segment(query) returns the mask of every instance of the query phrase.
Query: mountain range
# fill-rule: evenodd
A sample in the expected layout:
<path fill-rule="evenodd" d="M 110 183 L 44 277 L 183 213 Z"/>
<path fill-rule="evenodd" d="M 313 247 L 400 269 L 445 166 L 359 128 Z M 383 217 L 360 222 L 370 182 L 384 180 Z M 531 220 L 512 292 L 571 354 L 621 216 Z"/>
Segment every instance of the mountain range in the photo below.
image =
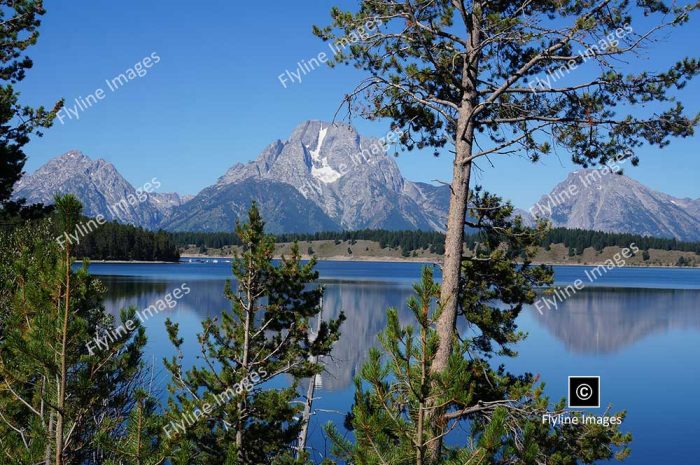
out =
<path fill-rule="evenodd" d="M 229 231 L 255 199 L 271 233 L 371 229 L 401 229 L 444 230 L 449 200 L 449 186 L 410 181 L 404 178 L 381 140 L 362 136 L 352 126 L 318 121 L 306 121 L 298 126 L 286 140 L 277 140 L 268 145 L 254 161 L 234 164 L 213 184 L 192 197 L 153 191 L 143 196 L 144 185 L 136 189 L 107 160 L 93 160 L 75 149 L 51 160 L 31 174 L 25 175 L 15 186 L 15 198 L 25 198 L 30 202 L 51 203 L 55 193 L 73 193 L 83 202 L 85 215 L 103 214 L 107 218 L 152 229 L 160 228 L 173 231 Z M 530 224 L 537 217 L 549 219 L 556 226 L 676 238 L 680 240 L 700 240 L 700 199 L 681 199 L 653 190 L 626 176 L 595 169 L 582 169 L 572 173 L 527 211 L 517 210 Z M 127 203 L 122 199 L 139 197 L 142 201 Z M 109 208 L 121 202 L 124 208 Z"/>
<path fill-rule="evenodd" d="M 75 149 L 50 160 L 33 173 L 22 177 L 14 187 L 13 198 L 25 198 L 28 203 L 52 203 L 55 194 L 74 193 L 83 204 L 83 213 L 89 216 L 104 215 L 106 219 L 153 228 L 162 223 L 174 208 L 183 204 L 187 199 L 175 193 L 159 193 L 154 191 L 144 196 L 122 176 L 112 164 L 102 159 L 93 160 Z M 130 203 L 127 199 L 135 199 Z"/>
<path fill-rule="evenodd" d="M 593 170 L 588 169 L 572 172 L 548 194 L 544 195 L 528 212 L 533 216 L 548 219 L 556 226 L 611 232 L 633 233 L 645 236 L 675 238 L 680 240 L 695 241 L 700 240 L 700 199 L 678 198 L 650 189 L 632 178 L 603 169 Z"/>

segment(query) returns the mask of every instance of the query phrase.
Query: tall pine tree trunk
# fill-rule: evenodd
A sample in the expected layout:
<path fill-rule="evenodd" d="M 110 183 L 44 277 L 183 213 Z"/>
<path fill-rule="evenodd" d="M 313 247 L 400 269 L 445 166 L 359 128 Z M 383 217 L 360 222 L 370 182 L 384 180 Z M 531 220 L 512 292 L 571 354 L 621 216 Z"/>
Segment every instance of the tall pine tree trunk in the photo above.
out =
<path fill-rule="evenodd" d="M 452 341 L 455 331 L 456 314 L 458 302 L 459 282 L 463 249 L 465 220 L 467 208 L 472 163 L 471 159 L 474 139 L 474 118 L 477 107 L 476 89 L 478 70 L 478 52 L 473 52 L 467 55 L 462 72 L 462 86 L 465 88 L 460 106 L 455 136 L 455 152 L 452 181 L 450 186 L 451 192 L 444 252 L 440 301 L 443 308 L 437 322 L 437 332 L 440 337 L 439 344 L 431 369 L 431 373 L 440 373 L 446 370 L 448 361 L 452 348 Z M 475 3 L 473 12 L 463 11 L 468 20 L 470 33 L 469 39 L 470 50 L 478 50 L 480 43 L 478 18 L 480 7 Z"/>
<path fill-rule="evenodd" d="M 254 263 L 248 262 L 248 278 L 246 284 L 246 310 L 244 332 L 242 367 L 245 376 L 247 377 L 249 372 L 249 361 L 251 325 L 254 317 L 255 308 L 251 291 L 252 284 L 254 279 L 251 272 L 254 268 Z M 245 407 L 245 394 L 242 400 L 237 401 L 238 419 L 237 423 L 236 440 L 237 454 L 239 463 L 245 463 L 245 454 L 243 448 L 243 432 L 245 424 L 245 418 L 241 415 Z"/>
<path fill-rule="evenodd" d="M 439 337 L 439 344 L 431 368 L 432 373 L 442 373 L 447 367 L 454 337 L 458 299 L 461 263 L 463 255 L 464 231 L 464 222 L 467 211 L 467 207 L 471 169 L 471 163 L 464 164 L 458 155 L 454 161 L 453 180 L 451 184 L 451 194 L 445 243 L 445 252 L 442 269 L 442 279 L 440 301 L 443 310 L 436 323 L 436 327 Z"/>
<path fill-rule="evenodd" d="M 465 219 L 467 211 L 472 163 L 471 159 L 474 141 L 474 119 L 478 104 L 476 92 L 481 41 L 480 28 L 481 5 L 475 0 L 471 13 L 462 7 L 462 13 L 466 20 L 469 33 L 469 51 L 463 65 L 462 74 L 462 86 L 464 90 L 459 110 L 455 138 L 455 152 L 448 219 L 445 241 L 445 253 L 443 262 L 441 291 L 440 295 L 441 313 L 436 323 L 436 328 L 439 338 L 438 346 L 431 368 L 431 374 L 445 374 L 453 347 L 456 330 L 456 320 L 460 287 L 461 266 L 463 251 Z M 444 406 L 431 410 L 431 423 L 434 432 L 441 436 L 428 444 L 428 455 L 429 463 L 434 464 L 439 462 L 443 443 L 442 432 L 444 425 Z"/>
<path fill-rule="evenodd" d="M 70 296 L 70 276 L 71 272 L 70 259 L 70 247 L 66 244 L 66 276 L 64 312 L 62 326 L 60 361 L 61 363 L 57 405 L 56 440 L 55 465 L 60 465 L 63 463 L 62 458 L 64 431 L 65 403 L 67 378 L 67 345 Z"/>
<path fill-rule="evenodd" d="M 471 170 L 471 162 L 464 163 L 459 152 L 471 151 L 471 143 L 457 143 L 463 146 L 457 153 L 454 164 L 450 203 L 445 243 L 445 254 L 442 269 L 442 280 L 440 298 L 441 312 L 436 322 L 436 330 L 439 337 L 438 346 L 430 368 L 431 374 L 445 374 L 453 347 L 456 329 L 456 320 L 460 285 L 461 263 L 463 254 L 464 224 L 467 208 Z M 431 404 L 430 419 L 433 432 L 437 435 L 441 434 L 444 427 L 443 415 L 445 407 L 436 407 Z M 441 437 L 428 443 L 427 459 L 429 464 L 435 464 L 439 462 L 443 442 Z"/>

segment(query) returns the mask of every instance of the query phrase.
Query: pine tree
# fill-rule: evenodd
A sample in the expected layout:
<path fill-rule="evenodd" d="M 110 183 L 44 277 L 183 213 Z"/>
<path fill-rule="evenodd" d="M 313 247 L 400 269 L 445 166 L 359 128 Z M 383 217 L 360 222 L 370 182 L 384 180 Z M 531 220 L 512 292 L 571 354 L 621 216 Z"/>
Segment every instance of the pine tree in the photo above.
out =
<path fill-rule="evenodd" d="M 355 441 L 349 441 L 331 425 L 326 428 L 334 445 L 333 453 L 341 462 L 361 465 L 406 464 L 524 463 L 575 463 L 626 457 L 630 437 L 614 427 L 588 425 L 577 428 L 554 428 L 542 423 L 542 415 L 563 409 L 563 401 L 552 406 L 534 376 L 510 374 L 501 366 L 492 366 L 493 356 L 510 357 L 518 355 L 513 346 L 526 336 L 517 329 L 516 321 L 524 305 L 534 301 L 536 288 L 553 282 L 550 267 L 532 265 L 531 259 L 546 229 L 542 223 L 534 231 L 523 227 L 520 218 L 512 219 L 513 208 L 495 196 L 477 190 L 471 194 L 474 204 L 470 212 L 470 225 L 481 231 L 471 254 L 463 260 L 461 290 L 458 296 L 461 312 L 468 325 L 453 342 L 446 373 L 432 371 L 439 345 L 440 286 L 434 282 L 431 268 L 424 268 L 421 282 L 414 287 L 416 295 L 407 302 L 416 326 L 401 326 L 396 309 L 389 309 L 387 327 L 380 337 L 381 350 L 373 348 L 355 383 L 355 401 L 346 422 L 354 433 Z M 469 432 L 469 438 L 455 446 L 446 447 L 440 439 L 458 427 Z M 439 441 L 438 458 L 433 457 L 431 445 Z"/>
<path fill-rule="evenodd" d="M 356 395 L 350 420 L 356 439 L 355 443 L 346 440 L 331 424 L 326 429 L 334 444 L 333 452 L 345 462 L 360 464 L 408 464 L 423 465 L 428 463 L 426 456 L 428 444 L 436 439 L 428 420 L 431 400 L 444 394 L 435 391 L 430 372 L 430 368 L 437 346 L 437 334 L 435 330 L 435 318 L 438 313 L 439 286 L 433 279 L 432 268 L 424 267 L 421 282 L 414 286 L 416 295 L 407 302 L 417 326 L 400 326 L 397 309 L 389 309 L 387 327 L 379 337 L 382 349 L 371 348 L 368 359 L 355 381 Z M 454 450 L 444 464 L 483 463 L 484 459 L 496 451 L 506 430 L 506 409 L 492 402 L 493 416 L 472 446 Z M 474 401 L 474 391 L 464 387 L 470 384 L 473 368 L 463 361 L 462 354 L 455 353 L 451 370 L 449 392 L 459 397 L 465 405 Z"/>
<path fill-rule="evenodd" d="M 110 418 L 111 426 L 103 429 L 101 434 L 96 435 L 95 440 L 107 453 L 108 458 L 103 465 L 159 465 L 165 463 L 168 454 L 162 436 L 162 430 L 166 419 L 157 413 L 158 407 L 157 402 L 148 391 L 139 387 L 135 392 L 134 405 L 130 410 L 127 418 Z M 116 435 L 108 433 L 115 430 L 120 430 L 122 434 Z"/>
<path fill-rule="evenodd" d="M 283 258 L 279 264 L 273 263 L 274 237 L 264 234 L 264 223 L 254 203 L 248 213 L 248 223 L 235 226 L 243 248 L 232 261 L 232 271 L 236 281 L 235 289 L 227 282 L 224 293 L 231 303 L 231 311 L 225 311 L 220 318 L 209 318 L 202 322 L 202 331 L 197 338 L 202 350 L 195 365 L 185 372 L 182 352 L 165 363 L 172 376 L 167 424 L 164 431 L 174 448 L 173 464 L 235 464 L 296 463 L 293 450 L 302 426 L 299 416 L 302 402 L 297 403 L 299 381 L 321 372 L 322 366 L 312 360 L 328 353 L 339 336 L 339 327 L 344 317 L 322 323 L 318 332 L 312 337 L 309 321 L 318 315 L 322 290 L 313 284 L 318 275 L 314 270 L 315 259 L 303 265 L 296 242 L 289 257 Z M 182 345 L 178 325 L 168 321 L 167 326 L 171 341 L 180 352 Z M 305 460 L 302 453 L 299 464 Z"/>
<path fill-rule="evenodd" d="M 700 117 L 687 111 L 673 93 L 691 81 L 700 71 L 700 60 L 680 56 L 673 65 L 662 70 L 648 69 L 645 63 L 626 74 L 619 70 L 619 60 L 638 60 L 637 53 L 657 39 L 657 32 L 686 24 L 696 4 L 681 5 L 661 0 L 632 3 L 625 0 L 582 2 L 578 0 L 544 1 L 362 0 L 351 12 L 333 7 L 330 26 L 314 28 L 314 33 L 331 44 L 335 55 L 328 61 L 328 65 L 347 64 L 363 70 L 367 76 L 345 95 L 349 118 L 356 114 L 374 120 L 389 119 L 403 149 L 432 148 L 437 157 L 445 146 L 453 156 L 441 288 L 442 313 L 438 323 L 439 347 L 432 369 L 437 373 L 446 373 L 455 335 L 459 303 L 457 299 L 463 280 L 461 269 L 465 235 L 464 221 L 470 201 L 472 169 L 481 159 L 519 155 L 534 162 L 552 153 L 554 147 L 570 152 L 572 162 L 585 167 L 630 159 L 633 165 L 639 163 L 635 151 L 642 145 L 665 147 L 672 138 L 692 136 Z M 431 443 L 434 459 L 441 441 Z M 587 72 L 568 73 L 578 67 L 585 67 Z"/>
<path fill-rule="evenodd" d="M 141 383 L 141 354 L 146 341 L 143 329 L 136 319 L 130 333 L 112 341 L 105 350 L 96 350 L 90 344 L 95 334 L 102 335 L 115 326 L 114 318 L 105 312 L 102 301 L 105 290 L 99 280 L 89 274 L 87 261 L 79 270 L 72 271 L 73 259 L 68 248 L 62 250 L 56 239 L 56 231 L 67 232 L 74 225 L 81 206 L 72 196 L 57 199 L 58 211 L 57 224 L 49 220 L 27 223 L 3 238 L 0 250 L 1 275 L 0 293 L 0 456 L 14 463 L 79 464 L 101 462 L 111 459 L 112 455 L 95 441 L 96 434 L 118 439 L 133 406 L 135 390 Z M 135 309 L 126 309 L 121 314 L 122 324 L 134 318 Z"/>
<path fill-rule="evenodd" d="M 33 64 L 30 58 L 24 54 L 26 50 L 37 42 L 40 19 L 45 12 L 42 0 L 9 1 L 3 0 L 0 4 L 0 48 L 1 52 L 0 57 L 0 217 L 3 221 L 14 220 L 19 216 L 30 218 L 44 215 L 49 211 L 42 206 L 25 207 L 23 200 L 11 201 L 11 196 L 14 185 L 21 177 L 26 158 L 23 148 L 29 141 L 32 135 L 41 136 L 41 129 L 50 127 L 63 102 L 57 102 L 52 110 L 47 110 L 43 107 L 33 108 L 19 104 L 19 93 L 13 86 L 25 78 L 26 72 Z"/>

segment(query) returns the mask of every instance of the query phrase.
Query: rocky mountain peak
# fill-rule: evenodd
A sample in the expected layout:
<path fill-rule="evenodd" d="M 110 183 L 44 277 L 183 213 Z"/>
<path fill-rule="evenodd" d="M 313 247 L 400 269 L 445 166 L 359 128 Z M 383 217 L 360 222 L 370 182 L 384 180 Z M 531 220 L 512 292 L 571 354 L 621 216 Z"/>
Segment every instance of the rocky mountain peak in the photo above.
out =
<path fill-rule="evenodd" d="M 62 155 L 55 158 L 54 160 L 61 163 L 75 161 L 93 161 L 80 151 L 75 149 L 72 149 Z"/>
<path fill-rule="evenodd" d="M 51 160 L 32 174 L 24 176 L 15 187 L 15 198 L 24 197 L 30 202 L 51 203 L 55 193 L 75 193 L 83 203 L 87 215 L 103 214 L 108 218 L 152 228 L 191 231 L 228 231 L 254 200 L 258 202 L 270 232 L 308 232 L 344 229 L 354 230 L 366 228 L 444 230 L 449 200 L 449 187 L 409 181 L 403 178 L 393 157 L 386 154 L 386 147 L 379 139 L 363 136 L 348 124 L 311 120 L 294 127 L 287 139 L 277 139 L 264 148 L 257 158 L 247 163 L 236 163 L 214 184 L 204 189 L 193 198 L 158 192 L 148 194 L 148 200 L 122 211 L 109 208 L 135 192 L 135 188 L 125 180 L 111 163 L 101 159 L 94 160 L 77 150 L 72 150 Z M 530 224 L 533 216 L 549 219 L 555 226 L 676 238 L 682 240 L 700 240 L 700 199 L 678 198 L 649 188 L 632 178 L 599 168 L 573 171 L 548 194 L 544 195 L 528 212 L 517 211 Z"/>
<path fill-rule="evenodd" d="M 142 202 L 143 194 L 139 195 L 136 190 L 117 170 L 112 164 L 103 159 L 94 160 L 77 150 L 72 150 L 49 161 L 33 173 L 24 176 L 15 184 L 13 198 L 24 198 L 30 203 L 38 203 L 51 204 L 55 194 L 75 194 L 83 204 L 83 213 L 89 216 L 103 215 L 106 219 L 143 226 L 149 228 L 156 228 L 168 215 L 174 206 L 182 205 L 183 201 L 178 194 L 171 194 L 152 192 Z"/>
<path fill-rule="evenodd" d="M 611 232 L 623 232 L 660 237 L 669 237 L 681 240 L 700 240 L 700 219 L 697 215 L 698 205 L 649 188 L 629 176 L 613 173 L 609 169 L 582 169 L 571 173 L 548 194 L 544 195 L 529 211 L 532 215 L 550 220 L 554 226 Z"/>
<path fill-rule="evenodd" d="M 68 170 L 83 169 L 94 166 L 96 162 L 78 150 L 71 150 L 51 160 L 39 169 L 45 168 L 53 170 Z"/>
<path fill-rule="evenodd" d="M 257 182 L 268 181 L 290 186 L 317 208 L 338 228 L 352 229 L 371 228 L 404 229 L 442 229 L 447 203 L 435 210 L 435 205 L 441 205 L 441 195 L 426 184 L 411 183 L 403 178 L 394 159 L 386 154 L 386 147 L 376 138 L 363 137 L 349 124 L 310 120 L 299 124 L 284 141 L 276 140 L 265 148 L 255 160 L 245 164 L 236 163 L 212 187 L 204 190 L 201 198 L 219 198 L 219 194 L 230 185 L 252 180 Z M 185 228 L 177 215 L 193 215 L 188 211 L 201 203 L 195 202 L 174 213 L 173 221 L 177 228 Z M 321 224 L 328 222 L 317 218 L 314 222 Z"/>

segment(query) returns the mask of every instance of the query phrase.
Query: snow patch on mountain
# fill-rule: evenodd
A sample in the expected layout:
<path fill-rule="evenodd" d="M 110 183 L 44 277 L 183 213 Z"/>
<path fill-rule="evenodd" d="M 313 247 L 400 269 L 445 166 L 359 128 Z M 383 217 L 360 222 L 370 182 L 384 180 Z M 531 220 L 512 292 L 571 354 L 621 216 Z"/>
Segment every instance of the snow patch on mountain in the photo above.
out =
<path fill-rule="evenodd" d="M 329 184 L 334 182 L 338 180 L 343 175 L 329 166 L 326 158 L 322 159 L 323 166 L 319 168 L 312 167 L 312 175 L 317 179 L 325 184 Z"/>
<path fill-rule="evenodd" d="M 321 126 L 319 130 L 316 149 L 309 152 L 314 162 L 318 162 L 320 159 L 320 154 L 323 143 L 328 131 L 328 127 L 324 128 Z"/>
<path fill-rule="evenodd" d="M 321 157 L 321 150 L 329 128 L 321 126 L 318 133 L 316 149 L 308 151 L 312 160 L 311 173 L 313 177 L 326 184 L 330 184 L 338 180 L 343 175 L 331 167 L 328 161 L 328 157 Z"/>

